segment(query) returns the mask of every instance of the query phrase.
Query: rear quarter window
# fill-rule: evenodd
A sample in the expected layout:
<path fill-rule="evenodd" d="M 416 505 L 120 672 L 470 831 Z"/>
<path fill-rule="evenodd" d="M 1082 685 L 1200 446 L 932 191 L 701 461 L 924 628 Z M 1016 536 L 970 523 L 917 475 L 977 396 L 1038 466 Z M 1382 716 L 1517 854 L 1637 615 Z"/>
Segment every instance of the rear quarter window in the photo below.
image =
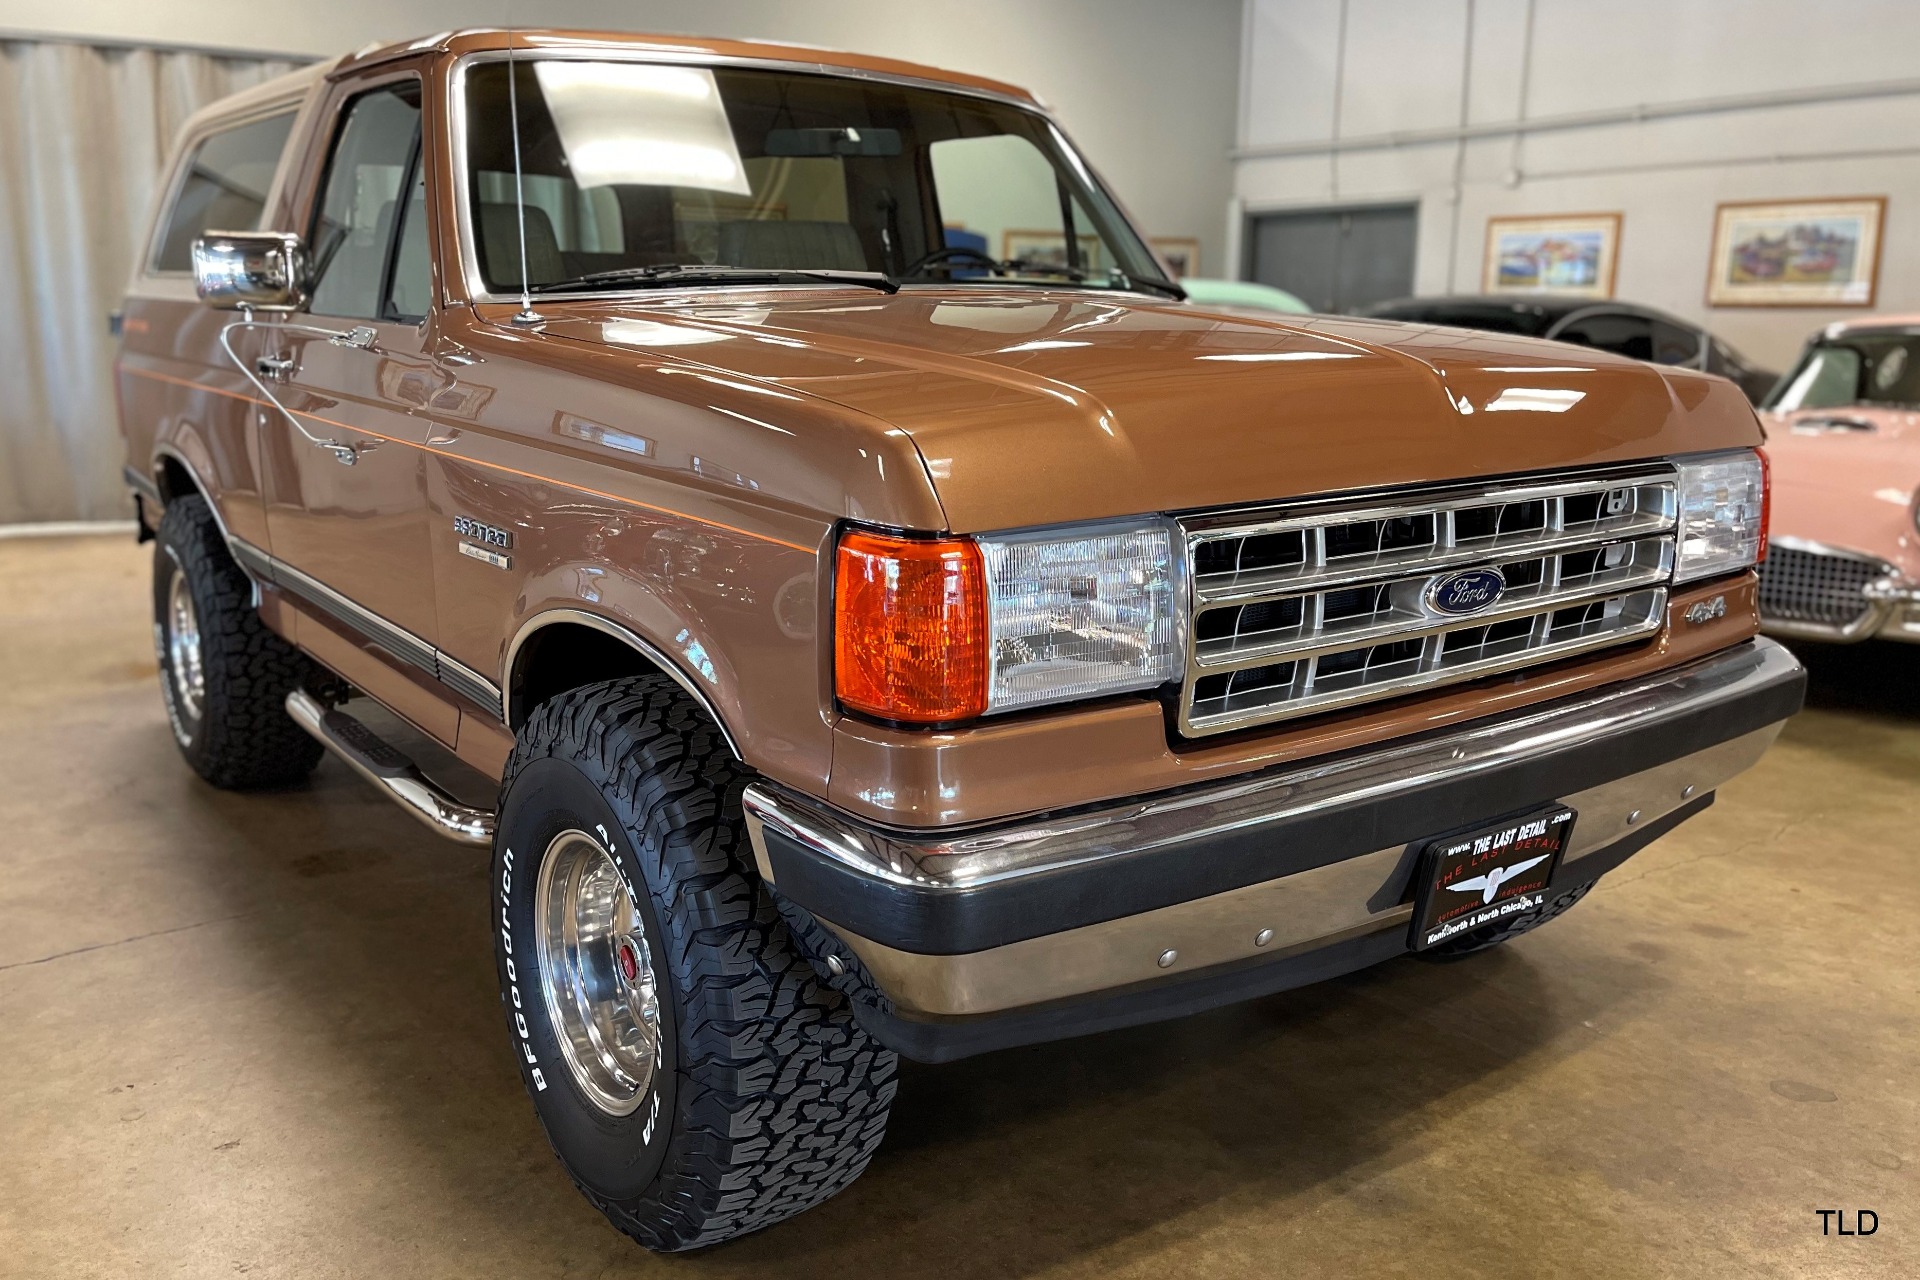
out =
<path fill-rule="evenodd" d="M 190 272 L 192 241 L 210 230 L 256 230 L 264 212 L 267 194 L 293 126 L 294 113 L 290 111 L 213 133 L 196 144 L 167 212 L 149 268 L 157 272 Z"/>

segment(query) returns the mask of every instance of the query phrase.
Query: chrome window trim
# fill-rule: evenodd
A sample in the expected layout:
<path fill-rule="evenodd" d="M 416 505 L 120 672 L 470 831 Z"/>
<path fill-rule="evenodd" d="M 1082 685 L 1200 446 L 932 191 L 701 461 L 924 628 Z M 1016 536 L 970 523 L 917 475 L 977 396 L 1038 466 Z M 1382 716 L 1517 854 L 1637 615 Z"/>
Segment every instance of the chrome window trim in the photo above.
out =
<path fill-rule="evenodd" d="M 733 734 L 710 695 L 663 649 L 649 641 L 627 626 L 603 616 L 572 607 L 556 607 L 531 615 L 519 627 L 509 644 L 503 669 L 509 694 L 517 677 L 519 656 L 526 643 L 540 631 L 558 623 L 574 623 L 598 631 L 627 645 L 660 669 L 696 701 L 715 723 L 735 758 L 744 760 Z M 503 721 L 511 731 L 520 727 L 510 719 L 510 706 L 503 706 Z"/>
<path fill-rule="evenodd" d="M 958 85 L 935 79 L 836 66 L 829 63 L 716 54 L 703 51 L 587 45 L 562 47 L 538 46 L 513 52 L 516 62 L 549 58 L 756 69 L 845 78 L 938 91 L 994 101 L 1033 114 L 1046 123 L 1058 139 L 1069 162 L 1095 186 L 1106 190 L 1058 125 L 1051 112 L 1031 99 L 978 86 Z M 460 54 L 448 78 L 447 114 L 453 163 L 450 178 L 454 186 L 457 250 L 461 259 L 459 277 L 464 283 L 469 304 L 517 303 L 520 295 L 489 292 L 480 274 L 474 237 L 468 176 L 466 72 L 479 63 L 507 61 L 509 53 L 503 49 Z M 645 296 L 667 301 L 723 291 L 751 290 L 819 290 L 827 284 L 731 286 L 707 284 L 673 289 L 648 289 Z M 541 293 L 542 301 L 563 302 L 585 298 L 614 299 L 631 296 L 637 289 Z M 1125 222 L 1132 234 L 1144 244 L 1140 230 Z M 1100 290 L 1104 295 L 1130 291 Z"/>
<path fill-rule="evenodd" d="M 263 103 L 242 113 L 206 122 L 191 134 L 183 137 L 175 154 L 175 167 L 168 180 L 164 199 L 155 206 L 136 272 L 136 281 L 153 283 L 187 281 L 190 295 L 193 272 L 162 270 L 154 265 L 172 212 L 191 167 L 190 160 L 200 147 L 213 136 L 281 115 L 291 116 L 289 132 L 263 200 L 262 213 L 252 228 L 216 228 L 236 231 L 265 229 L 287 176 L 289 158 L 311 95 L 311 85 L 296 94 Z M 172 300 L 172 290 L 161 296 Z"/>

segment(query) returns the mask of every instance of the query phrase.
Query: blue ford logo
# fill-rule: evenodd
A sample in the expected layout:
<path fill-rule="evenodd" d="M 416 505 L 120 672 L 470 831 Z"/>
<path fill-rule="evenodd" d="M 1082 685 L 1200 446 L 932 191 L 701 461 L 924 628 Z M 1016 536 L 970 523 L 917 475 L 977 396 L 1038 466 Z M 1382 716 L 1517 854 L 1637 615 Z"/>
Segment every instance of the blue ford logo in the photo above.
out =
<path fill-rule="evenodd" d="M 1451 616 L 1465 616 L 1485 610 L 1500 600 L 1505 588 L 1505 579 L 1497 569 L 1482 568 L 1459 571 L 1443 577 L 1434 582 L 1427 592 L 1427 601 L 1432 611 Z"/>

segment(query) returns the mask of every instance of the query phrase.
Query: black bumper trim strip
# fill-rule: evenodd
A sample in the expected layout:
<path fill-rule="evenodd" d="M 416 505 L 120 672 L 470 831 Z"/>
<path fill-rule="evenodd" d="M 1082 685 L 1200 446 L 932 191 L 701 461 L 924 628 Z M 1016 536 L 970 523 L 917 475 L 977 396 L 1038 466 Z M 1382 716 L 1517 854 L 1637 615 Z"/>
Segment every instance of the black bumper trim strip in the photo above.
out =
<path fill-rule="evenodd" d="M 938 889 L 880 881 L 817 855 L 771 825 L 764 831 L 766 850 L 778 891 L 823 919 L 894 950 L 933 955 L 963 954 L 1166 907 L 1389 848 L 1630 776 L 1780 722 L 1800 709 L 1806 677 L 1798 668 L 1745 694 L 1596 741 L 1553 750 L 1519 763 L 1409 787 L 1391 794 L 1301 815 L 1248 832 L 1172 844 L 1141 853 L 970 889 Z"/>
<path fill-rule="evenodd" d="M 1408 951 L 1409 925 L 1404 919 L 1390 927 L 1271 960 L 1255 960 L 1154 985 L 1026 1007 L 1011 1012 L 963 1018 L 917 1020 L 888 1014 L 861 1000 L 850 1004 L 868 1032 L 888 1047 L 916 1062 L 942 1063 L 994 1051 L 1171 1019 L 1328 980 L 1389 960 Z M 1599 878 L 1713 803 L 1711 791 L 1612 844 L 1563 867 L 1553 889 L 1571 888 Z"/>

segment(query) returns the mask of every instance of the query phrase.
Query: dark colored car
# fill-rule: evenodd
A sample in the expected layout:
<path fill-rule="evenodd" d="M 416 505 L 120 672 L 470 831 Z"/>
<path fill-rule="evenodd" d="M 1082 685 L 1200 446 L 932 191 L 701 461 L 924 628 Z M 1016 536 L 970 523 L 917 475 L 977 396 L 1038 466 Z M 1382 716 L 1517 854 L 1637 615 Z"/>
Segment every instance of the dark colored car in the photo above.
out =
<path fill-rule="evenodd" d="M 1722 340 L 1696 326 L 1654 309 L 1629 303 L 1568 297 L 1512 297 L 1466 295 L 1399 299 L 1366 308 L 1365 315 L 1404 321 L 1433 323 L 1570 342 L 1660 364 L 1701 369 L 1733 380 L 1758 405 L 1778 380 L 1778 373 L 1754 366 Z"/>

